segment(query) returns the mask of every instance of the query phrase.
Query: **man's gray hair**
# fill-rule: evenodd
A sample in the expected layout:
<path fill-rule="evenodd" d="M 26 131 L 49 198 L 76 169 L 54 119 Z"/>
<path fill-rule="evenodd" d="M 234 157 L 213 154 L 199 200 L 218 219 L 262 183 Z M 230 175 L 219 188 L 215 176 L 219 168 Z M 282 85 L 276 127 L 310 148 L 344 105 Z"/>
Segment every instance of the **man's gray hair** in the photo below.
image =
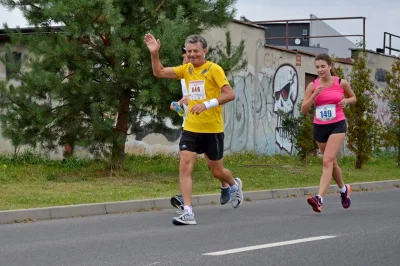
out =
<path fill-rule="evenodd" d="M 206 49 L 207 47 L 207 43 L 205 39 L 205 38 L 200 35 L 191 35 L 187 37 L 185 41 L 185 47 L 187 43 L 193 44 L 200 43 L 203 49 Z"/>

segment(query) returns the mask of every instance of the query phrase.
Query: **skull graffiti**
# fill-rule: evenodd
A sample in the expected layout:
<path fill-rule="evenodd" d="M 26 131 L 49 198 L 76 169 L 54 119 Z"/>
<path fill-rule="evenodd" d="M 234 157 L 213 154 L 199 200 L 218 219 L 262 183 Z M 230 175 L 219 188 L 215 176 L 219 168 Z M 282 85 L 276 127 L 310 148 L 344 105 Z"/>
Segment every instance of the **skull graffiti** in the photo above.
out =
<path fill-rule="evenodd" d="M 276 139 L 276 143 L 277 143 L 280 149 L 283 149 L 290 153 L 292 152 L 293 143 L 290 137 L 287 133 L 282 130 L 282 119 L 280 115 L 279 116 L 279 111 L 282 111 L 288 114 L 293 114 L 295 104 L 297 99 L 298 93 L 298 77 L 296 69 L 292 65 L 284 64 L 279 67 L 275 73 L 273 81 L 273 89 L 274 107 L 274 111 L 277 115 Z"/>

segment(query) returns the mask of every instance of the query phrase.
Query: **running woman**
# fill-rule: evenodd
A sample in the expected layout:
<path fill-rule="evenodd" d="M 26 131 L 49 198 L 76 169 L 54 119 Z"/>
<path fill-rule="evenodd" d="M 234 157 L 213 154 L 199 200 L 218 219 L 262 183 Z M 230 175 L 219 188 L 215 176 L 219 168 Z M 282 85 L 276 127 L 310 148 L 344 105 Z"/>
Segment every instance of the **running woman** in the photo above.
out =
<path fill-rule="evenodd" d="M 347 121 L 343 109 L 349 104 L 354 104 L 356 101 L 356 97 L 348 82 L 335 76 L 332 69 L 333 65 L 331 57 L 326 54 L 318 54 L 315 59 L 315 66 L 318 77 L 315 81 L 310 83 L 307 87 L 301 109 L 302 114 L 307 114 L 314 102 L 316 109 L 313 122 L 314 134 L 314 138 L 323 156 L 323 168 L 320 182 L 318 195 L 308 198 L 307 201 L 315 212 L 322 212 L 323 198 L 326 194 L 332 178 L 333 177 L 340 190 L 341 201 L 343 208 L 348 209 L 352 203 L 350 198 L 351 188 L 349 184 L 344 184 L 342 173 L 337 161 L 337 156 L 341 146 L 344 141 L 347 129 Z"/>

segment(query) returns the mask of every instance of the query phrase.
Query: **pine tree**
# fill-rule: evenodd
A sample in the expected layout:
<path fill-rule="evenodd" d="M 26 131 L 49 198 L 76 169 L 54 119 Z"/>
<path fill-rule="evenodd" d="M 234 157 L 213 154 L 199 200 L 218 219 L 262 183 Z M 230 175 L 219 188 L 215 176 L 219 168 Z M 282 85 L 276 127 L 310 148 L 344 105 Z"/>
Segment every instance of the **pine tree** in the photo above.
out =
<path fill-rule="evenodd" d="M 391 115 L 391 123 L 387 124 L 386 133 L 388 134 L 387 139 L 391 140 L 390 142 L 391 146 L 397 148 L 397 159 L 398 167 L 400 167 L 400 59 L 397 59 L 392 65 L 391 71 L 388 75 L 387 79 L 388 85 L 386 89 L 385 94 L 389 100 L 389 104 Z"/>
<path fill-rule="evenodd" d="M 226 30 L 225 34 L 226 46 L 221 46 L 209 47 L 208 52 L 207 59 L 212 61 L 220 65 L 226 74 L 232 87 L 234 87 L 233 73 L 241 70 L 247 67 L 248 63 L 246 59 L 243 59 L 244 52 L 245 46 L 245 40 L 242 39 L 237 46 L 232 45 L 231 32 Z"/>
<path fill-rule="evenodd" d="M 353 152 L 356 158 L 355 164 L 355 168 L 360 169 L 365 162 L 369 159 L 373 152 L 373 148 L 376 140 L 376 132 L 374 115 L 376 107 L 373 99 L 374 85 L 370 78 L 371 70 L 367 68 L 366 61 L 367 55 L 365 51 L 358 50 L 355 54 L 350 85 L 356 96 L 357 100 L 355 104 L 349 106 L 344 110 L 348 121 L 347 141 L 349 150 Z"/>
<path fill-rule="evenodd" d="M 82 145 L 89 148 L 94 154 L 107 154 L 111 152 L 112 168 L 123 169 L 125 153 L 125 143 L 129 129 L 132 134 L 138 134 L 150 128 L 155 132 L 162 132 L 168 130 L 165 124 L 167 118 L 171 118 L 176 125 L 181 119 L 168 108 L 171 101 L 181 96 L 178 81 L 155 78 L 152 74 L 149 52 L 143 42 L 144 33 L 150 32 L 161 40 L 161 58 L 164 65 L 179 65 L 181 61 L 181 48 L 186 37 L 191 34 L 198 34 L 212 27 L 224 26 L 232 20 L 235 11 L 233 7 L 235 0 L 197 1 L 177 0 L 173 1 L 135 0 L 60 1 L 0 0 L 0 4 L 8 8 L 17 8 L 21 10 L 29 23 L 36 27 L 37 34 L 27 37 L 20 34 L 12 36 L 14 45 L 23 44 L 28 46 L 29 52 L 23 61 L 28 71 L 20 71 L 13 77 L 21 82 L 20 87 L 2 85 L 1 89 L 4 99 L 1 119 L 10 134 L 20 134 L 22 140 L 18 140 L 18 144 L 40 145 L 51 150 L 60 145 Z M 18 123 L 11 122 L 13 118 L 21 119 Z M 49 27 L 55 24 L 61 27 Z"/>
<path fill-rule="evenodd" d="M 282 127 L 285 132 L 287 132 L 294 144 L 300 158 L 307 166 L 308 160 L 313 151 L 315 151 L 317 148 L 316 142 L 314 141 L 313 130 L 313 121 L 315 109 L 314 105 L 305 116 L 300 112 L 302 100 L 298 105 L 300 115 L 294 118 L 292 114 L 288 114 L 282 111 L 279 111 L 282 118 Z"/>
<path fill-rule="evenodd" d="M 339 65 L 338 64 L 338 58 L 333 58 L 333 65 L 332 69 L 335 75 L 341 79 L 344 79 L 344 73 L 343 68 Z"/>

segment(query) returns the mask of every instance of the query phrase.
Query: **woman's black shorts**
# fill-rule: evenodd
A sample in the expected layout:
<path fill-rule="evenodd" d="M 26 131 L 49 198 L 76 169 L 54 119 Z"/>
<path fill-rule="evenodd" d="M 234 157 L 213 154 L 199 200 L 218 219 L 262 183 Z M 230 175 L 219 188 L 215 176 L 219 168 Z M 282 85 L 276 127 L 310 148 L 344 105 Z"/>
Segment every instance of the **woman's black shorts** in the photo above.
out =
<path fill-rule="evenodd" d="M 346 133 L 347 129 L 347 122 L 346 120 L 342 120 L 334 123 L 328 124 L 313 124 L 314 134 L 314 140 L 320 143 L 325 143 L 328 141 L 329 137 L 331 134 L 342 133 Z"/>

